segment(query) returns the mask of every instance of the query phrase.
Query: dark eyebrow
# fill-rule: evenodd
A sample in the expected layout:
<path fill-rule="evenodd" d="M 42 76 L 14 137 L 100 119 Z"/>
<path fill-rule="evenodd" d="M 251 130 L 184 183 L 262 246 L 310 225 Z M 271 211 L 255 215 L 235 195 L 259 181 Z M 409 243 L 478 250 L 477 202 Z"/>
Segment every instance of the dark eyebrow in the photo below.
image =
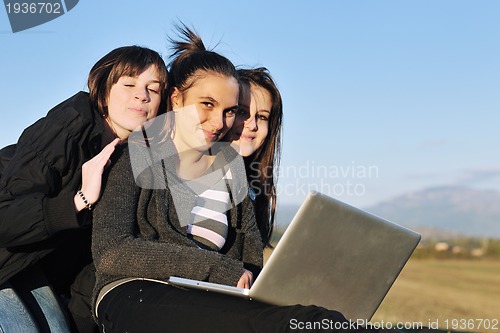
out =
<path fill-rule="evenodd" d="M 211 97 L 207 96 L 205 97 L 199 97 L 200 100 L 208 100 L 214 104 L 218 104 L 217 105 L 219 104 L 218 101 Z"/>
<path fill-rule="evenodd" d="M 206 97 L 199 97 L 200 100 L 208 100 L 215 105 L 219 105 L 219 102 L 215 99 L 209 96 L 204 96 Z M 237 111 L 239 107 L 238 105 L 234 105 L 225 109 L 224 110 L 225 112 L 230 111 Z"/>
<path fill-rule="evenodd" d="M 234 105 L 234 106 L 227 108 L 223 111 L 227 111 L 225 112 L 229 111 L 232 111 L 237 112 L 239 108 L 239 106 L 238 105 Z"/>

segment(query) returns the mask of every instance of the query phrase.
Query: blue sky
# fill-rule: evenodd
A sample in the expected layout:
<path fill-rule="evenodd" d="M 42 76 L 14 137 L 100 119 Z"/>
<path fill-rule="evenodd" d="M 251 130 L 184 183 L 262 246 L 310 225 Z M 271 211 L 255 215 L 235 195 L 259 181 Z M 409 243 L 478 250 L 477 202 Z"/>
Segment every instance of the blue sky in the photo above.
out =
<path fill-rule="evenodd" d="M 425 0 L 261 1 L 246 3 L 235 1 L 99 1 L 81 0 L 75 8 L 57 19 L 23 32 L 12 34 L 5 8 L 0 9 L 0 61 L 3 77 L 0 81 L 2 129 L 0 147 L 16 142 L 23 129 L 46 114 L 49 109 L 78 91 L 86 89 L 86 77 L 92 65 L 107 52 L 119 46 L 135 44 L 150 47 L 168 57 L 166 35 L 173 33 L 173 24 L 181 20 L 196 29 L 208 45 L 228 57 L 237 65 L 269 67 L 283 94 L 285 110 L 282 165 L 278 192 L 282 203 L 301 202 L 308 190 L 319 190 L 357 206 L 368 206 L 404 193 L 434 186 L 455 185 L 500 190 L 500 156 L 499 152 L 500 95 L 500 1 Z"/>

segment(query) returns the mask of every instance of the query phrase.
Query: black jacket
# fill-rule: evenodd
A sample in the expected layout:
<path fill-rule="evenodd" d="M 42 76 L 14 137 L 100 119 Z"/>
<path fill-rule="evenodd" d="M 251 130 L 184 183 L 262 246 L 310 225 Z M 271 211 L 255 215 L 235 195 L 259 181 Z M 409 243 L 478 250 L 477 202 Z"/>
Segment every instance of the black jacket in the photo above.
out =
<path fill-rule="evenodd" d="M 2 177 L 3 173 L 10 161 L 13 157 L 15 153 L 16 146 L 17 145 L 13 144 L 0 149 L 0 180 Z"/>
<path fill-rule="evenodd" d="M 84 257 L 90 258 L 90 231 L 82 232 L 82 228 L 90 229 L 91 215 L 86 211 L 77 214 L 74 209 L 73 197 L 81 185 L 81 165 L 100 152 L 102 134 L 104 130 L 103 120 L 99 112 L 92 108 L 87 92 L 80 92 L 58 105 L 48 112 L 47 116 L 39 120 L 24 131 L 15 146 L 5 147 L 0 153 L 0 284 L 56 249 L 70 258 L 80 269 L 85 263 L 79 261 Z M 54 266 L 64 266 L 69 263 L 53 263 Z"/>

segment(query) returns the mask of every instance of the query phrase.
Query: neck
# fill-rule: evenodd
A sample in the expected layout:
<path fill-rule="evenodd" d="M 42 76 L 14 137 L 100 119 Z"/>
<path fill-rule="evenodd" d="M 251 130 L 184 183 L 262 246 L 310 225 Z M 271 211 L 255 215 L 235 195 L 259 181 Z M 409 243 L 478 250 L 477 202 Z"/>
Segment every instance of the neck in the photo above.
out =
<path fill-rule="evenodd" d="M 104 120 L 104 130 L 102 135 L 101 146 L 102 146 L 101 149 L 112 141 L 116 138 L 118 137 L 111 127 L 107 120 Z"/>
<path fill-rule="evenodd" d="M 194 149 L 190 147 L 187 147 L 177 140 L 174 135 L 173 142 L 175 147 L 177 151 L 176 158 L 176 167 L 177 175 L 181 178 L 189 180 L 198 178 L 205 173 L 212 164 L 215 158 L 216 157 L 211 155 L 209 150 L 206 151 Z"/>
<path fill-rule="evenodd" d="M 177 173 L 180 178 L 187 179 L 189 180 L 198 178 L 201 176 L 209 169 L 213 162 L 215 157 L 211 155 L 189 152 L 183 152 L 178 155 L 178 160 L 176 164 Z"/>

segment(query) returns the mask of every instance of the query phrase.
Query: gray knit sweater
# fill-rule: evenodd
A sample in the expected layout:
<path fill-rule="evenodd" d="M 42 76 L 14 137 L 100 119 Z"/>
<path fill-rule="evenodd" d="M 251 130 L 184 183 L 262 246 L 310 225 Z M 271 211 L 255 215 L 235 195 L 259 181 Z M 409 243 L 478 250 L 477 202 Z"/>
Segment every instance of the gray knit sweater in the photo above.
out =
<path fill-rule="evenodd" d="M 176 195 L 184 196 L 185 202 L 197 199 L 188 191 L 183 192 L 181 186 L 158 189 L 145 189 L 136 185 L 130 161 L 129 148 L 125 144 L 118 146 L 113 156 L 114 162 L 105 181 L 105 190 L 94 212 L 93 223 L 92 249 L 96 270 L 96 285 L 94 291 L 94 299 L 104 286 L 119 279 L 133 277 L 166 280 L 171 276 L 176 276 L 231 285 L 236 285 L 243 272 L 243 266 L 261 268 L 263 245 L 255 219 L 252 203 L 247 196 L 242 202 L 228 212 L 229 235 L 226 244 L 220 252 L 201 249 L 187 237 L 187 227 L 180 225 L 169 188 L 176 188 Z M 149 183 L 154 177 L 165 182 L 164 163 L 156 163 L 140 176 L 145 179 L 137 183 Z"/>

